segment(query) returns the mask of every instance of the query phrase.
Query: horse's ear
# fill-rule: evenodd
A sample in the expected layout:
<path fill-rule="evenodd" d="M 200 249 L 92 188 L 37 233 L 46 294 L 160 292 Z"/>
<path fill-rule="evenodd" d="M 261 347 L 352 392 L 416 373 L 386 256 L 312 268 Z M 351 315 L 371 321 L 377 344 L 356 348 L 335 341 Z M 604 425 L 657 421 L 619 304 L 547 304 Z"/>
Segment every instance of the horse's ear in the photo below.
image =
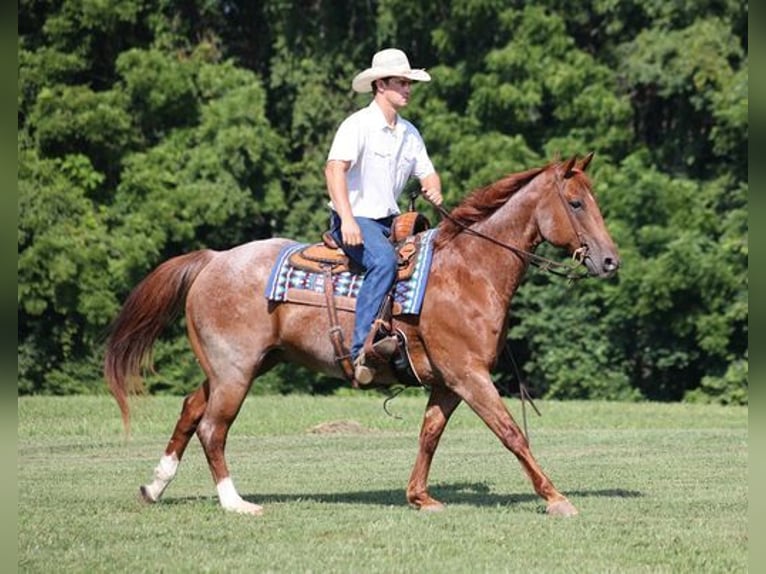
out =
<path fill-rule="evenodd" d="M 573 170 L 576 160 L 576 154 L 568 160 L 564 166 L 564 178 L 566 179 L 571 178 L 574 174 Z"/>
<path fill-rule="evenodd" d="M 593 158 L 594 154 L 594 152 L 589 152 L 585 157 L 579 167 L 584 172 L 587 168 Z"/>

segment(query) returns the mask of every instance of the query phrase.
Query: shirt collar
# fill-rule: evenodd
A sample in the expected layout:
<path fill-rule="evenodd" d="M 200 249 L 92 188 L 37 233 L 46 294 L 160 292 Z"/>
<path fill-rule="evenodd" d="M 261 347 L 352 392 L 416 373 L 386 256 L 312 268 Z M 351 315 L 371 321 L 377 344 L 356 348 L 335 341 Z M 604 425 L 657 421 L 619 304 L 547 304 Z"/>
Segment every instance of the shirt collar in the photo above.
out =
<path fill-rule="evenodd" d="M 369 106 L 373 114 L 375 124 L 378 129 L 391 129 L 388 124 L 382 110 L 376 101 L 374 99 Z M 401 118 L 397 113 L 395 127 L 393 131 L 397 132 L 401 132 L 404 128 Z"/>

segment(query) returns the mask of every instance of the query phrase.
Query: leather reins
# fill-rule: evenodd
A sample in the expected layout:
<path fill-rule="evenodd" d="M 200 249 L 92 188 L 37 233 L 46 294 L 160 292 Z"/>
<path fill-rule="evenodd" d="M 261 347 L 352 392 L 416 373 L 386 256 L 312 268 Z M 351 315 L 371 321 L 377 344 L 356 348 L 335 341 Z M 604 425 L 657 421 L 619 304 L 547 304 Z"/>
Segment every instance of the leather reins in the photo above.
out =
<path fill-rule="evenodd" d="M 512 252 L 530 264 L 542 270 L 568 279 L 573 282 L 584 278 L 588 276 L 587 272 L 579 272 L 579 267 L 587 255 L 589 249 L 580 226 L 570 211 L 569 206 L 564 196 L 562 177 L 557 174 L 557 191 L 572 228 L 580 243 L 580 247 L 573 252 L 572 259 L 577 262 L 577 265 L 566 264 L 552 260 L 501 241 L 474 229 L 453 217 L 446 209 L 433 203 L 424 194 L 423 196 L 440 214 L 444 218 L 449 220 L 459 227 L 465 232 L 490 242 Z M 417 194 L 423 194 L 418 189 Z M 570 171 L 579 171 L 575 168 Z"/>

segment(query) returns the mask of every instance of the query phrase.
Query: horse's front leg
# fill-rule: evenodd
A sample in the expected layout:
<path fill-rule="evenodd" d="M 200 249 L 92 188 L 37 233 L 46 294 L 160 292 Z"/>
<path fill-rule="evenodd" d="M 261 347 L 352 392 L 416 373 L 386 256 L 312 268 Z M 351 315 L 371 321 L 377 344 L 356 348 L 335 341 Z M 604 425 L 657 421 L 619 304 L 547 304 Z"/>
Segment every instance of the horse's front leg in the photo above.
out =
<path fill-rule="evenodd" d="M 445 387 L 437 386 L 432 388 L 422 425 L 419 440 L 419 451 L 407 486 L 407 499 L 410 505 L 418 509 L 429 511 L 437 511 L 443 509 L 443 504 L 430 496 L 428 492 L 427 482 L 432 460 L 442 434 L 451 415 L 461 401 L 460 397 Z"/>
<path fill-rule="evenodd" d="M 537 462 L 530 450 L 528 441 L 504 404 L 488 373 L 477 369 L 465 368 L 465 375 L 454 389 L 498 437 L 506 448 L 517 457 L 533 485 L 534 489 L 547 503 L 546 511 L 553 515 L 571 516 L 579 513 L 563 494 L 558 491 Z"/>

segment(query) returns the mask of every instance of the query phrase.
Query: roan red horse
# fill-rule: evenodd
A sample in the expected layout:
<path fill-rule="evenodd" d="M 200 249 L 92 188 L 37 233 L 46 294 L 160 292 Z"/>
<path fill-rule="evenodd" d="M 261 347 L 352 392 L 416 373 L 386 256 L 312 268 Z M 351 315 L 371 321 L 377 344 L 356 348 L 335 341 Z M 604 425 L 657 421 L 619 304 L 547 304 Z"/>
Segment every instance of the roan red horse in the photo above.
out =
<path fill-rule="evenodd" d="M 439 223 L 430 273 L 420 314 L 394 317 L 394 325 L 406 335 L 413 366 L 430 393 L 419 438 L 419 449 L 405 494 L 410 505 L 421 510 L 440 510 L 444 505 L 429 495 L 427 482 L 432 459 L 449 418 L 461 401 L 465 401 L 519 460 L 538 495 L 545 499 L 549 515 L 577 515 L 577 509 L 556 489 L 533 456 L 523 432 L 511 416 L 489 375 L 505 343 L 511 301 L 529 264 L 542 261 L 533 251 L 544 241 L 567 250 L 591 277 L 611 277 L 620 265 L 618 253 L 604 223 L 585 171 L 593 154 L 579 161 L 573 158 L 511 175 L 471 193 Z M 281 362 L 293 362 L 330 376 L 343 377 L 328 336 L 328 310 L 302 304 L 269 302 L 262 294 L 278 253 L 291 240 L 275 238 L 245 244 L 226 251 L 199 250 L 164 261 L 133 290 L 113 324 L 106 348 L 105 378 L 121 410 L 124 424 L 129 428 L 128 396 L 157 338 L 185 304 L 188 337 L 206 378 L 184 401 L 182 411 L 151 482 L 139 488 L 144 501 L 157 502 L 175 475 L 191 436 L 196 432 L 205 452 L 223 509 L 258 515 L 263 507 L 243 499 L 234 487 L 225 458 L 226 437 L 255 378 Z M 338 312 L 343 331 L 350 333 L 354 322 L 351 311 Z M 397 383 L 390 373 L 380 372 L 382 385 Z"/>

